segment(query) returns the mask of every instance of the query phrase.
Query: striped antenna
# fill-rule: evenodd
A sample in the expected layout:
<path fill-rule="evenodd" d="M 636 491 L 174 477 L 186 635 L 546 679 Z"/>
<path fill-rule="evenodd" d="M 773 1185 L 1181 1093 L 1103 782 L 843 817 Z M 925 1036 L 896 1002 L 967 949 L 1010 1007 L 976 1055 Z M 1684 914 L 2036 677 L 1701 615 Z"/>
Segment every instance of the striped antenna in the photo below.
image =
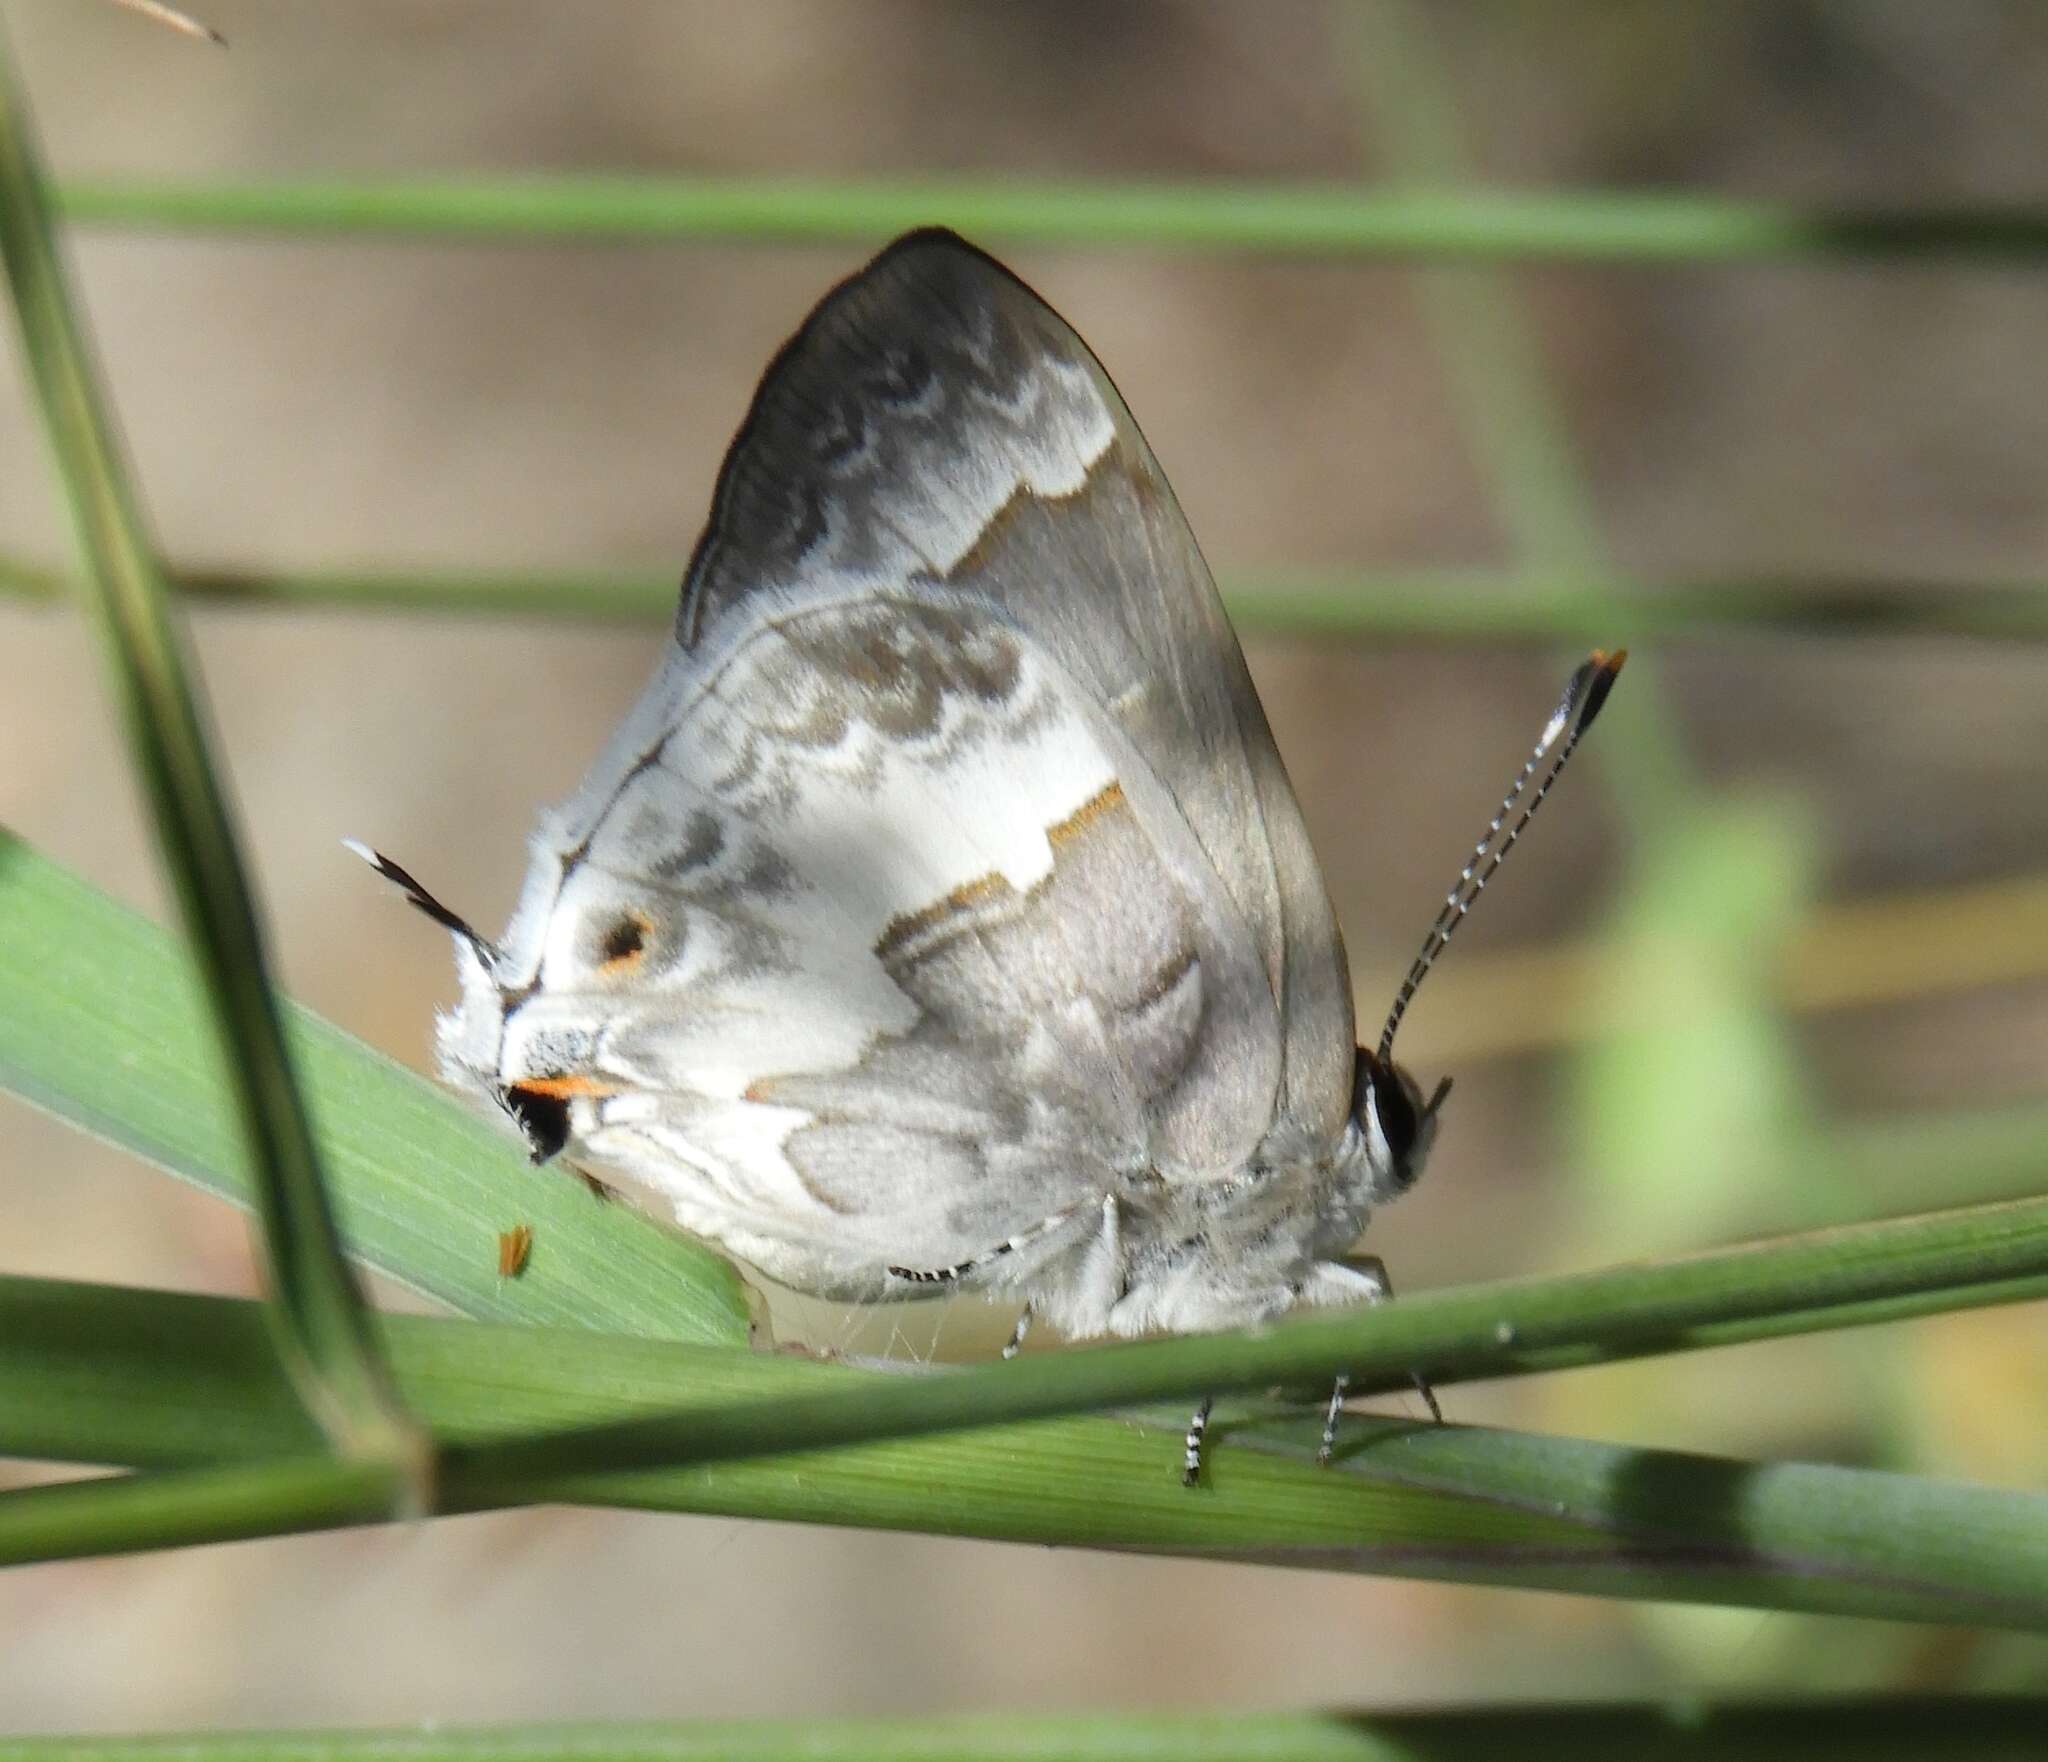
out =
<path fill-rule="evenodd" d="M 1381 1065 L 1389 1064 L 1395 1033 L 1425 976 L 1542 804 L 1581 739 L 1601 709 L 1626 658 L 1626 650 L 1595 651 L 1573 673 L 1552 716 L 1450 891 L 1403 981 L 1383 1029 L 1377 1054 Z M 1515 808 L 1540 770 L 1540 780 L 1518 815 Z"/>

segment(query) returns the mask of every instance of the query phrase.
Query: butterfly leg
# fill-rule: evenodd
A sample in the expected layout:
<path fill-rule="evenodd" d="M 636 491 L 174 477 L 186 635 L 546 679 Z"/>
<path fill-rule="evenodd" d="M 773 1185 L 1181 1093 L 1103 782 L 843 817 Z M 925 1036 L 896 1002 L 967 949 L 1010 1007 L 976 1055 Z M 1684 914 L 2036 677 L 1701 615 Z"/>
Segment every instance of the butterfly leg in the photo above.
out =
<path fill-rule="evenodd" d="M 1376 1304 L 1390 1300 L 1394 1293 L 1384 1262 L 1377 1256 L 1346 1257 L 1340 1264 L 1348 1271 L 1358 1276 L 1365 1301 Z M 1350 1381 L 1347 1374 L 1339 1374 L 1334 1380 L 1316 1456 L 1319 1465 L 1328 1466 L 1334 1450 L 1337 1430 Z M 1445 1422 L 1441 1407 L 1428 1381 L 1419 1373 L 1411 1373 L 1414 1385 L 1437 1425 Z"/>
<path fill-rule="evenodd" d="M 1204 1397 L 1191 1417 L 1185 1434 L 1182 1485 L 1192 1488 L 1198 1485 L 1201 1477 L 1206 1431 L 1213 1404 L 1213 1397 Z"/>
<path fill-rule="evenodd" d="M 1001 1357 L 1006 1360 L 1016 1357 L 1034 1319 L 1034 1309 L 1028 1302 L 1020 1313 L 1007 1342 L 1002 1349 Z"/>
<path fill-rule="evenodd" d="M 1032 1246 L 1071 1220 L 1079 1208 L 1070 1208 L 1047 1218 L 1014 1236 L 964 1260 L 948 1266 L 921 1268 L 892 1264 L 885 1269 L 891 1278 L 910 1284 L 957 1284 L 1002 1258 L 1020 1249 Z"/>
<path fill-rule="evenodd" d="M 1316 1461 L 1319 1466 L 1329 1466 L 1335 1445 L 1337 1430 L 1350 1383 L 1349 1374 L 1339 1373 L 1334 1379 L 1327 1405 L 1321 1435 L 1316 1454 Z"/>

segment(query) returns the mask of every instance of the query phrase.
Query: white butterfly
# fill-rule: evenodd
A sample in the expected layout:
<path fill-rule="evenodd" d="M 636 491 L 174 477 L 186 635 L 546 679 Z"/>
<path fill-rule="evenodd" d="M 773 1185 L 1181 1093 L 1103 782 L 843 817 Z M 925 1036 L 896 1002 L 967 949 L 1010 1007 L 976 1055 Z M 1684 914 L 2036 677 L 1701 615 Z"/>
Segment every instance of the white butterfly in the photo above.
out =
<path fill-rule="evenodd" d="M 443 1072 L 506 1108 L 540 1160 L 563 1153 L 626 1185 L 647 1206 L 800 1291 L 856 1303 L 962 1288 L 1013 1298 L 1070 1336 L 1208 1330 L 1387 1293 L 1378 1263 L 1345 1258 L 1374 1207 L 1406 1190 L 1424 1166 L 1444 1090 L 1428 1102 L 1389 1053 L 1357 1048 L 1345 952 L 1304 823 L 1214 584 L 1162 472 L 1107 375 L 1075 332 L 1009 271 L 947 232 L 903 237 L 823 300 L 770 366 L 725 463 L 657 674 L 575 796 L 542 820 L 521 902 L 503 939 L 489 943 L 384 859 L 372 858 L 455 935 L 463 1001 L 439 1023 Z M 1620 663 L 1595 657 L 1537 750 L 1569 752 Z M 1489 873 L 1484 840 L 1407 989 Z M 1188 1437 L 1186 1471 L 1198 1472 L 1205 1407 Z"/>

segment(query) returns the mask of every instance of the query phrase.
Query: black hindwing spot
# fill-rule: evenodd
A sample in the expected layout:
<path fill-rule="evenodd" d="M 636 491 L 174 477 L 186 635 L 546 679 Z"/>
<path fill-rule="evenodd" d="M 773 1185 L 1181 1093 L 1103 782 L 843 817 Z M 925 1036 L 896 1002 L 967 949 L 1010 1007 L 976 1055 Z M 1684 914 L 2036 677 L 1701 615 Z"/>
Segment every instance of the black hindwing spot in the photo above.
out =
<path fill-rule="evenodd" d="M 561 1152 L 570 1136 L 570 1105 L 567 1097 L 515 1083 L 502 1092 L 502 1103 L 518 1123 L 526 1139 L 532 1159 L 537 1164 L 545 1163 Z"/>

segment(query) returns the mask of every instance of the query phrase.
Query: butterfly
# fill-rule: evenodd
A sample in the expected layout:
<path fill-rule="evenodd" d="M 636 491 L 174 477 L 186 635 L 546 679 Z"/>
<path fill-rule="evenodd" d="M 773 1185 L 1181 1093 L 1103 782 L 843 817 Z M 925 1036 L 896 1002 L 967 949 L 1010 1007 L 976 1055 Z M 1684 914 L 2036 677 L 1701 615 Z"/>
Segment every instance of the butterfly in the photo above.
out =
<path fill-rule="evenodd" d="M 1429 1155 L 1447 1082 L 1428 1098 L 1390 1055 L 1399 1009 L 1522 825 L 1507 813 L 1544 760 L 1537 802 L 1610 686 L 1619 656 L 1587 662 L 1438 920 L 1376 1051 L 1358 1047 L 1345 949 L 1306 828 L 1231 625 L 1167 479 L 1107 374 L 1075 331 L 1011 272 L 951 232 L 909 233 L 825 296 L 769 366 L 723 467 L 655 676 L 574 795 L 542 819 L 510 928 L 488 941 L 388 859 L 362 852 L 454 935 L 462 1001 L 438 1023 L 442 1071 L 513 1118 L 538 1161 L 564 1156 L 790 1288 L 856 1304 L 967 1289 L 1024 1305 L 1015 1343 L 1034 1316 L 1072 1337 L 1212 1330 L 1389 1295 L 1383 1268 L 1348 1255 L 1374 1209 L 1410 1188 Z M 1183 1475 L 1199 1477 L 1206 1402 L 1185 1439 Z"/>

